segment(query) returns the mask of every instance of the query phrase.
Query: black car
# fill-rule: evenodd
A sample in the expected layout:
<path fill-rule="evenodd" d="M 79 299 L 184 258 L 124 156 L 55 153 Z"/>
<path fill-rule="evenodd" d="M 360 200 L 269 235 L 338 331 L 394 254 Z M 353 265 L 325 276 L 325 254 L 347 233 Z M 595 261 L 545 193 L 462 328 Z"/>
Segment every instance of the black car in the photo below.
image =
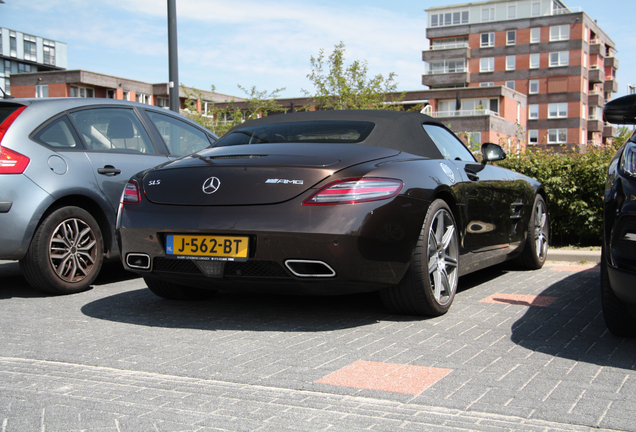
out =
<path fill-rule="evenodd" d="M 384 304 L 395 313 L 439 316 L 448 310 L 455 295 L 459 276 L 514 258 L 525 268 L 538 269 L 545 263 L 548 244 L 548 217 L 543 187 L 538 181 L 488 163 L 506 158 L 502 148 L 492 143 L 482 146 L 483 162 L 478 162 L 458 138 L 440 122 L 428 116 L 412 112 L 362 110 L 358 111 L 323 111 L 286 114 L 249 121 L 231 130 L 210 148 L 135 175 L 126 186 L 118 216 L 118 231 L 124 267 L 141 275 L 153 293 L 168 299 L 203 299 L 220 290 L 268 290 L 291 293 L 332 294 L 379 291 Z"/>
<path fill-rule="evenodd" d="M 621 336 L 636 337 L 636 134 L 632 134 L 630 139 L 625 142 L 610 162 L 604 196 L 604 234 L 601 265 L 601 289 L 602 307 L 606 324 L 609 330 L 616 335 Z M 604 109 L 605 121 L 616 124 L 636 124 L 636 95 L 629 95 L 608 102 Z"/>

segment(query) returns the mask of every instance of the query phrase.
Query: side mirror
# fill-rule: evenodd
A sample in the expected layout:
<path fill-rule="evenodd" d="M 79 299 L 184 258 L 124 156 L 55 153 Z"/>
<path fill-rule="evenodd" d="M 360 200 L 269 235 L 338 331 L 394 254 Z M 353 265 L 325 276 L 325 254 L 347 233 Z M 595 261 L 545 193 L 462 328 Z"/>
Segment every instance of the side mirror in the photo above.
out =
<path fill-rule="evenodd" d="M 490 143 L 486 143 L 481 146 L 482 159 L 482 163 L 485 164 L 489 162 L 493 162 L 502 160 L 506 159 L 506 153 L 504 149 L 500 146 L 496 144 Z"/>
<path fill-rule="evenodd" d="M 618 98 L 608 102 L 603 109 L 603 113 L 604 121 L 614 124 L 636 124 L 636 94 L 634 95 L 629 95 Z"/>

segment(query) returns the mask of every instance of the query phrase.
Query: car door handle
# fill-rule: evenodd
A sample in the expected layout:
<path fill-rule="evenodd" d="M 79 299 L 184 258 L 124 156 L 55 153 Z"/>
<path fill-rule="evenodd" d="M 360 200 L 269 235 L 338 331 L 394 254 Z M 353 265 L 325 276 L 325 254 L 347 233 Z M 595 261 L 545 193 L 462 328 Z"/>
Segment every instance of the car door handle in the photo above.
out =
<path fill-rule="evenodd" d="M 121 170 L 116 168 L 115 167 L 110 165 L 107 165 L 102 168 L 99 168 L 97 171 L 99 174 L 115 176 L 119 174 L 121 174 Z"/>

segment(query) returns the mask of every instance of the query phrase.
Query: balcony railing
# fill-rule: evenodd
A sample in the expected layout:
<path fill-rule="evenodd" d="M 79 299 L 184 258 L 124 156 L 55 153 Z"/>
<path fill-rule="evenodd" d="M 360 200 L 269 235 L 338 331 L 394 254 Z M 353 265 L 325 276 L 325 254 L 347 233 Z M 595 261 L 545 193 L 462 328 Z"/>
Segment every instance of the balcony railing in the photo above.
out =
<path fill-rule="evenodd" d="M 435 68 L 424 72 L 427 75 L 447 74 L 456 73 L 463 73 L 468 72 L 468 68 L 466 67 L 447 67 L 449 66 L 441 68 Z"/>
<path fill-rule="evenodd" d="M 454 42 L 452 43 L 448 43 L 434 44 L 432 47 L 433 50 L 458 49 L 456 48 L 468 48 L 470 43 L 466 42 Z"/>
<path fill-rule="evenodd" d="M 475 110 L 458 110 L 440 111 L 434 112 L 430 115 L 433 117 L 447 117 L 468 116 L 475 116 L 494 115 L 498 116 L 500 113 L 485 109 L 477 109 Z"/>

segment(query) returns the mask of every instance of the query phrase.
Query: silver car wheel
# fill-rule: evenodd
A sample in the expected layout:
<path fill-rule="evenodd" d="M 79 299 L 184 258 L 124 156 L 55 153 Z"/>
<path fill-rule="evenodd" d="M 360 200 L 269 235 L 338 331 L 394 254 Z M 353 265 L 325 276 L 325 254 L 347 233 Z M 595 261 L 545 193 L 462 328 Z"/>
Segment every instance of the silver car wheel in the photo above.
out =
<path fill-rule="evenodd" d="M 456 237 L 457 235 L 454 223 L 452 217 L 449 212 L 444 209 L 440 209 L 435 213 L 433 221 L 430 227 L 428 238 L 428 269 L 430 284 L 433 294 L 434 299 L 439 305 L 444 306 L 449 303 L 452 299 L 456 289 L 458 280 L 458 250 Z"/>
<path fill-rule="evenodd" d="M 543 261 L 546 257 L 548 249 L 548 214 L 544 201 L 537 201 L 534 211 L 535 212 L 534 216 L 535 224 L 534 230 L 535 252 L 539 260 Z"/>
<path fill-rule="evenodd" d="M 97 252 L 97 243 L 95 234 L 89 225 L 83 220 L 76 218 L 71 218 L 63 221 L 55 228 L 51 237 L 49 245 L 49 254 L 50 262 L 55 272 L 59 278 L 66 282 L 73 283 L 78 282 L 84 279 L 91 273 L 92 269 L 96 262 Z"/>

